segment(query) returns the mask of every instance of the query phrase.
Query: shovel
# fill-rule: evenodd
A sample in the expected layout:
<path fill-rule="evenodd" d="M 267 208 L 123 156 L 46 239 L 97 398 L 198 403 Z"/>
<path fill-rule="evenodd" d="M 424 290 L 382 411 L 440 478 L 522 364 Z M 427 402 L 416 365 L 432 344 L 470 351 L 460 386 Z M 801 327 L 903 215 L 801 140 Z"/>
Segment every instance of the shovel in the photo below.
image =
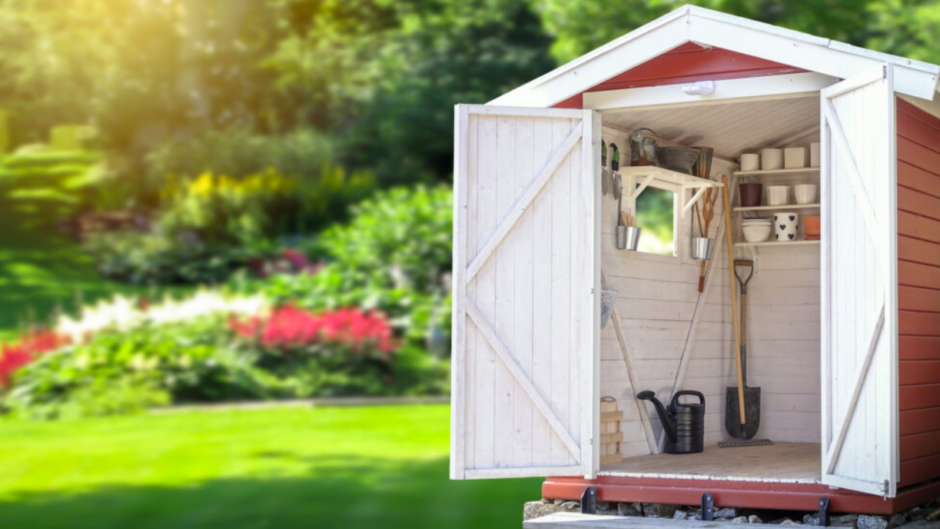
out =
<path fill-rule="evenodd" d="M 741 425 L 739 413 L 726 413 L 726 429 L 731 435 L 740 439 L 719 443 L 719 447 L 737 447 L 767 445 L 774 444 L 768 439 L 752 439 L 758 431 L 760 426 L 760 406 L 761 392 L 760 388 L 747 386 L 746 337 L 746 313 L 747 285 L 753 274 L 753 260 L 734 260 L 734 274 L 740 286 L 741 315 L 740 320 L 740 334 L 741 338 L 740 353 L 741 383 L 743 387 L 745 423 Z M 728 387 L 726 395 L 727 410 L 740 410 L 739 397 L 740 393 L 738 389 Z M 745 268 L 748 272 L 746 277 L 742 279 L 738 272 L 739 267 Z"/>
<path fill-rule="evenodd" d="M 740 286 L 740 332 L 741 382 L 743 386 L 745 418 L 744 424 L 742 426 L 739 413 L 726 413 L 726 429 L 731 436 L 746 439 L 752 439 L 756 434 L 760 425 L 760 409 L 761 389 L 757 387 L 751 387 L 747 386 L 746 335 L 746 314 L 747 286 L 753 274 L 753 260 L 735 260 L 734 261 L 734 273 Z M 726 394 L 727 410 L 736 412 L 740 409 L 739 398 L 739 392 L 737 387 L 727 387 Z M 747 276 L 743 278 L 738 272 L 739 267 L 747 270 Z"/>

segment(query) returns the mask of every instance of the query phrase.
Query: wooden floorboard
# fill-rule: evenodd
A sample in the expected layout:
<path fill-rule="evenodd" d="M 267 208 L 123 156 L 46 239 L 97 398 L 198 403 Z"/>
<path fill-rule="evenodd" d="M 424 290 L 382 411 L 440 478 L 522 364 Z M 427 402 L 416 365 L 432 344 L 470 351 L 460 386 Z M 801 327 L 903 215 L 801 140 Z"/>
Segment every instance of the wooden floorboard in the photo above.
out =
<path fill-rule="evenodd" d="M 663 454 L 642 456 L 625 459 L 624 462 L 602 467 L 600 475 L 692 478 L 819 483 L 821 479 L 821 460 L 820 445 L 812 443 L 777 443 L 773 445 L 735 448 L 720 448 L 716 446 L 709 446 L 700 454 Z"/>

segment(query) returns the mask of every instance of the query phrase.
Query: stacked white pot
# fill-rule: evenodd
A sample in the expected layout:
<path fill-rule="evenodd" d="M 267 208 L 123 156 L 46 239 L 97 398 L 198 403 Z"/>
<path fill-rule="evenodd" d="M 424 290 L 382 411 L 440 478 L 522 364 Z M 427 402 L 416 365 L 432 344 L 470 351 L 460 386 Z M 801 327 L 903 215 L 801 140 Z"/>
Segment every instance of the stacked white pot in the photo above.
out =
<path fill-rule="evenodd" d="M 746 241 L 753 243 L 766 241 L 772 232 L 772 220 L 759 218 L 757 219 L 744 219 L 742 222 L 742 229 Z"/>

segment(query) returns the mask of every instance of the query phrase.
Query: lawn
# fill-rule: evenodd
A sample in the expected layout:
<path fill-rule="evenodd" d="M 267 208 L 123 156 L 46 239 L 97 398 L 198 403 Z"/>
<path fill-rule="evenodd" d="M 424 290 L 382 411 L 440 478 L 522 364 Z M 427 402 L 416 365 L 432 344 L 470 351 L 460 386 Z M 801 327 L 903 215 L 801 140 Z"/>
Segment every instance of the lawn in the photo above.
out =
<path fill-rule="evenodd" d="M 452 482 L 448 480 L 449 408 L 444 405 L 419 406 L 348 408 L 282 408 L 278 409 L 187 412 L 65 422 L 40 423 L 0 422 L 0 527 L 61 528 L 287 528 L 481 528 L 520 527 L 523 502 L 540 497 L 539 479 Z"/>

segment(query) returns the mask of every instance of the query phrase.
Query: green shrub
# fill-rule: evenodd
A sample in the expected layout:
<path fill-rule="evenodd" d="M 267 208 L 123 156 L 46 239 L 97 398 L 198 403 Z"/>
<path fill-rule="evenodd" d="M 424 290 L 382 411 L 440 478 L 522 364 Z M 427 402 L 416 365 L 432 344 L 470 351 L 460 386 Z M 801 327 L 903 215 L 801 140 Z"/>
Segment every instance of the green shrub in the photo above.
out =
<path fill-rule="evenodd" d="M 110 279 L 136 284 L 157 284 L 162 285 L 185 284 L 204 284 L 222 281 L 246 262 L 244 253 L 238 249 L 227 251 L 223 249 L 214 251 L 195 236 L 183 233 L 176 236 L 160 230 L 151 233 L 121 232 L 100 233 L 89 235 L 83 246 L 95 259 L 97 268 L 102 275 Z"/>
<path fill-rule="evenodd" d="M 381 318 L 357 310 L 319 314 L 287 308 L 282 319 L 267 327 L 267 316 L 246 316 L 231 320 L 220 314 L 171 324 L 143 324 L 124 331 L 110 330 L 91 335 L 89 342 L 38 355 L 34 361 L 14 372 L 12 386 L 0 400 L 0 409 L 21 417 L 45 419 L 131 413 L 159 405 L 339 396 L 362 396 L 447 394 L 449 383 L 449 362 L 408 346 L 393 352 L 398 340 L 391 340 L 388 324 Z M 319 319 L 323 329 L 346 329 L 353 334 L 311 334 L 303 323 Z M 376 325 L 363 327 L 351 320 L 345 328 L 334 324 L 351 313 L 375 319 Z M 371 337 L 386 337 L 374 343 Z"/>
<path fill-rule="evenodd" d="M 288 176 L 274 169 L 240 177 L 204 173 L 193 179 L 170 179 L 161 193 L 163 197 L 162 210 L 150 233 L 129 233 L 117 232 L 96 234 L 88 239 L 85 247 L 97 260 L 99 269 L 107 278 L 135 283 L 182 283 L 187 284 L 224 281 L 235 270 L 255 258 L 270 258 L 280 250 L 282 239 L 319 227 L 329 219 L 334 219 L 353 202 L 361 199 L 372 192 L 374 180 L 370 173 L 348 173 L 341 168 L 324 164 L 313 177 Z"/>
<path fill-rule="evenodd" d="M 236 290 L 246 292 L 260 291 L 277 304 L 294 304 L 303 308 L 318 310 L 351 307 L 379 310 L 390 317 L 393 325 L 411 346 L 426 348 L 447 348 L 450 325 L 450 298 L 441 278 L 451 269 L 452 192 L 445 187 L 431 188 L 418 187 L 414 189 L 395 189 L 384 192 L 354 207 L 350 222 L 327 229 L 309 251 L 315 257 L 327 260 L 326 266 L 315 275 L 279 275 L 263 280 L 250 281 L 238 276 L 231 283 Z"/>
<path fill-rule="evenodd" d="M 271 396 L 250 357 L 229 347 L 224 318 L 204 318 L 187 324 L 147 327 L 127 332 L 106 332 L 96 335 L 87 343 L 44 355 L 15 373 L 13 386 L 4 399 L 4 405 L 15 414 L 38 418 L 124 413 L 167 403 L 222 401 L 263 398 Z"/>
<path fill-rule="evenodd" d="M 42 146 L 30 146 L 8 155 L 0 155 L 0 193 L 11 200 L 39 202 L 55 207 L 59 214 L 71 214 L 89 206 L 93 202 L 97 185 L 102 181 L 104 172 L 100 153 L 80 150 L 57 150 Z"/>
<path fill-rule="evenodd" d="M 308 130 L 302 130 L 281 136 L 268 136 L 256 134 L 244 129 L 233 128 L 224 130 L 210 130 L 196 137 L 170 141 L 147 155 L 148 174 L 157 188 L 161 188 L 169 175 L 189 177 L 205 173 L 223 174 L 238 178 L 262 172 L 272 168 L 284 174 L 312 177 L 318 174 L 324 163 L 330 164 L 341 160 L 341 153 L 337 152 L 338 145 L 327 137 Z"/>

